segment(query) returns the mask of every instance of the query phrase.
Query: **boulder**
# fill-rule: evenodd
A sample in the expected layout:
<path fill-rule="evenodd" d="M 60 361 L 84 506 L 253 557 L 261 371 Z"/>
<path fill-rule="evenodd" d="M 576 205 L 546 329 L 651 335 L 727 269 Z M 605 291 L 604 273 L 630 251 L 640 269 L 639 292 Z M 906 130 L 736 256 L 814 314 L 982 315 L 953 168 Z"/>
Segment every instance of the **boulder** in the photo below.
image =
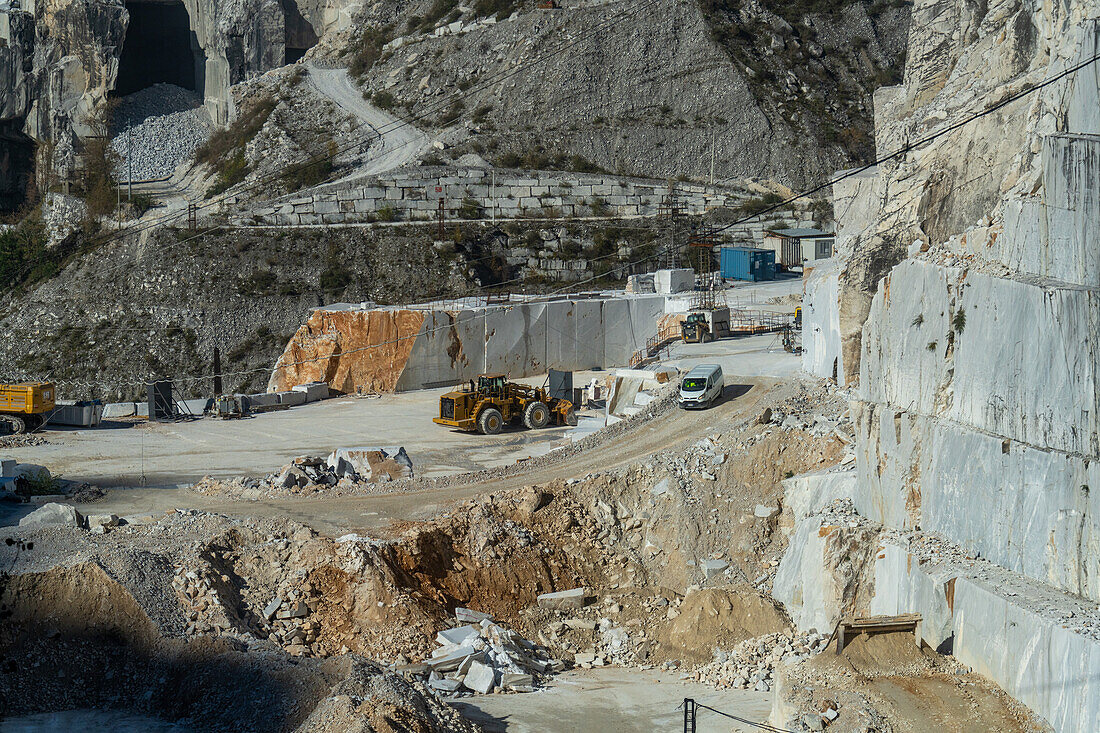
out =
<path fill-rule="evenodd" d="M 463 680 L 463 685 L 473 691 L 482 694 L 486 694 L 493 690 L 495 682 L 496 674 L 492 666 L 479 662 L 475 661 L 470 664 Z"/>
<path fill-rule="evenodd" d="M 455 612 L 456 619 L 460 622 L 471 623 L 477 623 L 486 620 L 492 620 L 492 615 L 464 607 L 456 607 Z"/>
<path fill-rule="evenodd" d="M 117 527 L 121 524 L 118 515 L 108 514 L 97 514 L 87 516 L 87 526 L 90 531 L 97 534 L 105 534 L 109 529 Z"/>
<path fill-rule="evenodd" d="M 71 505 L 50 502 L 46 504 L 19 520 L 19 526 L 29 528 L 50 525 L 64 525 L 79 528 L 83 527 L 83 516 Z"/>
<path fill-rule="evenodd" d="M 413 477 L 413 463 L 403 447 L 356 447 L 335 449 L 326 460 L 327 465 L 339 475 L 341 470 L 352 470 L 362 479 L 372 481 L 386 481 Z"/>

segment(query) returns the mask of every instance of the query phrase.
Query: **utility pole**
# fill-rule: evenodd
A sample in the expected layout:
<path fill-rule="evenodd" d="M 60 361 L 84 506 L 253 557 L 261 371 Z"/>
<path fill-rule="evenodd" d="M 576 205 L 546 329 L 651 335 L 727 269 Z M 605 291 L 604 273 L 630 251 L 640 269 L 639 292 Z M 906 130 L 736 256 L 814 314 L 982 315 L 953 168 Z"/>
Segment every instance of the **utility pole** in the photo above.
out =
<path fill-rule="evenodd" d="M 133 177 L 132 168 L 132 126 L 127 131 L 127 153 L 128 175 L 128 200 L 131 204 L 133 199 L 132 188 Z"/>
<path fill-rule="evenodd" d="M 217 398 L 223 393 L 223 387 L 221 369 L 220 351 L 218 347 L 214 347 L 213 352 L 213 374 L 214 372 L 213 383 L 214 397 Z"/>
<path fill-rule="evenodd" d="M 497 207 L 495 193 L 495 169 L 492 173 L 490 198 L 492 205 L 492 221 L 495 226 L 497 215 Z"/>

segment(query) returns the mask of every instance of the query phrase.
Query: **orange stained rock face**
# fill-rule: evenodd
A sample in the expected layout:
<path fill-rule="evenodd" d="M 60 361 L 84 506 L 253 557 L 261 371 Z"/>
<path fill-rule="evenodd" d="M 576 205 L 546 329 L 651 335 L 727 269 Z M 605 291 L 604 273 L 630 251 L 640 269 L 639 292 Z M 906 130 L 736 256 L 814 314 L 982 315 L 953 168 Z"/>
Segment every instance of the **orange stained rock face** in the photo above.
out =
<path fill-rule="evenodd" d="M 282 391 L 313 381 L 325 381 L 334 390 L 345 393 L 394 391 L 425 318 L 424 311 L 405 310 L 334 311 L 314 311 L 305 325 L 300 327 L 277 362 L 269 384 L 269 390 Z"/>

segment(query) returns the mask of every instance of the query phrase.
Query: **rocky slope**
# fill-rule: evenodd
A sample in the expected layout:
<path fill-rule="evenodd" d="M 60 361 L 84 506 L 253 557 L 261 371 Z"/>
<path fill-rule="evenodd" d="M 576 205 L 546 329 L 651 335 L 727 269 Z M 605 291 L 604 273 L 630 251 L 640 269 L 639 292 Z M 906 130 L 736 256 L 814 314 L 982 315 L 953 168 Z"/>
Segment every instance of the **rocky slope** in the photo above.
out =
<path fill-rule="evenodd" d="M 185 230 L 161 230 L 139 243 L 129 238 L 75 258 L 54 277 L 10 294 L 0 308 L 0 326 L 14 336 L 0 345 L 0 380 L 45 379 L 57 380 L 62 398 L 119 398 L 143 394 L 142 382 L 154 376 L 210 375 L 213 349 L 219 347 L 225 372 L 247 372 L 226 380 L 226 390 L 264 387 L 277 357 L 314 307 L 334 302 L 397 304 L 468 294 L 471 289 L 516 279 L 533 290 L 563 287 L 549 278 L 561 267 L 583 263 L 585 280 L 601 275 L 621 281 L 623 264 L 652 254 L 660 228 L 646 224 L 593 223 L 557 225 L 508 223 L 498 230 L 487 225 L 449 224 L 450 243 L 435 248 L 430 242 L 435 228 L 405 227 L 233 231 L 198 234 Z M 207 395 L 212 385 L 207 381 L 179 385 L 195 395 Z"/>
<path fill-rule="evenodd" d="M 340 56 L 342 36 L 322 43 L 318 53 L 369 66 L 359 77 L 372 99 L 412 114 L 452 145 L 455 158 L 469 150 L 513 167 L 522 160 L 530 167 L 591 167 L 657 177 L 708 177 L 713 147 L 717 178 L 759 176 L 799 186 L 871 154 L 870 92 L 899 74 L 909 19 L 906 5 L 850 3 L 824 12 L 782 2 L 677 2 L 649 4 L 575 2 L 551 11 L 523 5 L 520 13 L 489 24 L 476 5 L 464 12 L 455 5 L 443 34 L 406 29 L 431 10 L 428 2 L 384 2 L 365 7 L 360 21 L 367 29 L 361 36 L 348 36 L 348 52 Z M 465 89 L 460 105 L 446 100 Z M 517 64 L 535 62 L 531 69 L 517 70 Z M 397 37 L 381 50 L 378 43 Z"/>

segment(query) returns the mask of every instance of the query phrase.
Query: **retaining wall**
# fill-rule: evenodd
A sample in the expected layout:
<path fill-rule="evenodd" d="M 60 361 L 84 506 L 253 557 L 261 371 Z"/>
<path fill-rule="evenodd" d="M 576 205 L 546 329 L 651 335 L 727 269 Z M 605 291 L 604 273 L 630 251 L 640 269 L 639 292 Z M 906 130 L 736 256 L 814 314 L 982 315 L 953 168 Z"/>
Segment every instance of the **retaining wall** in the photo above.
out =
<path fill-rule="evenodd" d="M 371 222 L 392 216 L 400 220 L 433 220 L 437 217 L 440 197 L 444 199 L 446 219 L 475 218 L 515 218 L 527 216 L 575 217 L 588 216 L 650 216 L 658 214 L 662 199 L 668 195 L 668 182 L 610 176 L 473 168 L 447 168 L 416 174 L 396 174 L 370 179 L 351 186 L 325 187 L 285 197 L 231 219 L 234 224 L 293 225 L 342 224 Z M 746 197 L 693 184 L 676 183 L 676 197 L 684 213 L 700 214 L 716 206 L 734 206 Z"/>

